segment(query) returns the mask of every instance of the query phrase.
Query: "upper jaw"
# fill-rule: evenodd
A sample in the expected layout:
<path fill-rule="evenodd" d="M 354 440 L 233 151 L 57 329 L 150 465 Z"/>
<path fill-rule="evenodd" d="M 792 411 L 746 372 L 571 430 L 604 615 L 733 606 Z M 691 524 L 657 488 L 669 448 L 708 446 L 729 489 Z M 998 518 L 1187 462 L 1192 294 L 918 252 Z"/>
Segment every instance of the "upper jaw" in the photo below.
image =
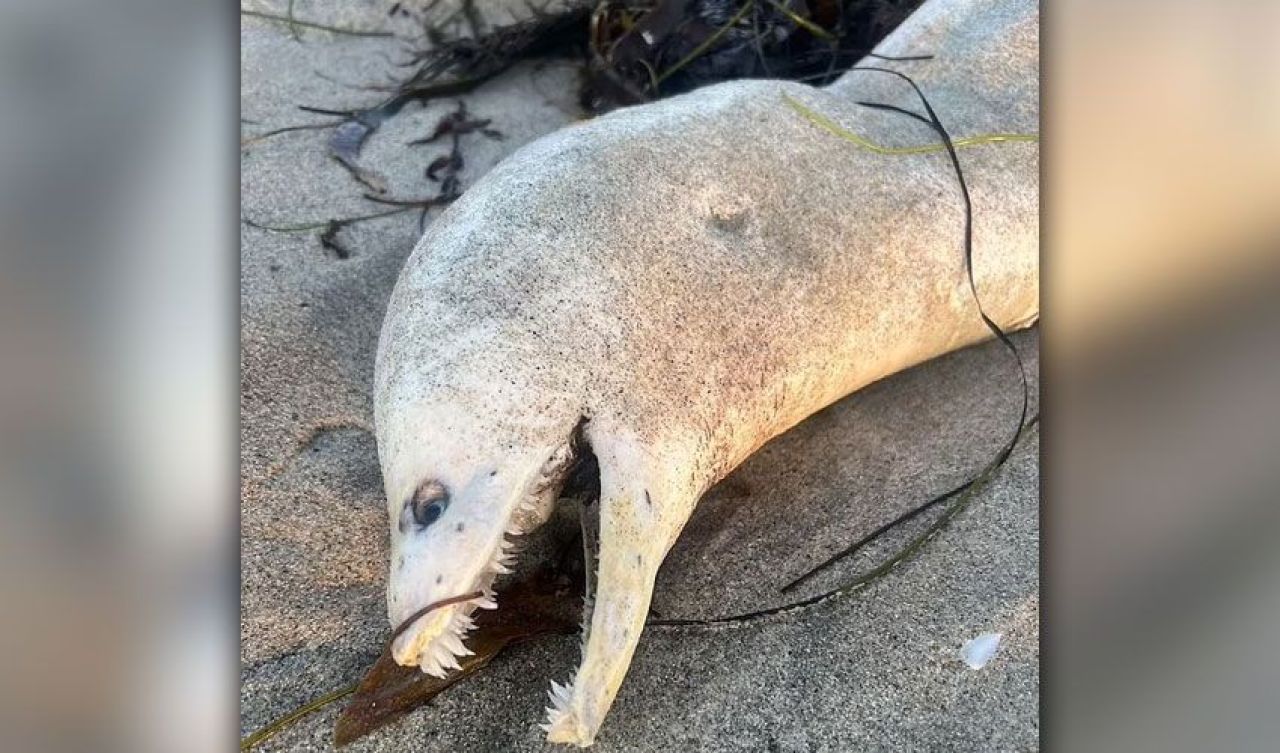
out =
<path fill-rule="evenodd" d="M 459 668 L 458 658 L 473 653 L 462 643 L 464 636 L 475 626 L 470 614 L 475 608 L 475 604 L 462 604 L 446 608 L 436 615 L 423 616 L 424 621 L 432 617 L 437 617 L 421 627 L 413 626 L 395 640 L 392 646 L 392 655 L 396 662 L 403 666 L 419 666 L 424 673 L 443 678 L 450 670 Z"/>

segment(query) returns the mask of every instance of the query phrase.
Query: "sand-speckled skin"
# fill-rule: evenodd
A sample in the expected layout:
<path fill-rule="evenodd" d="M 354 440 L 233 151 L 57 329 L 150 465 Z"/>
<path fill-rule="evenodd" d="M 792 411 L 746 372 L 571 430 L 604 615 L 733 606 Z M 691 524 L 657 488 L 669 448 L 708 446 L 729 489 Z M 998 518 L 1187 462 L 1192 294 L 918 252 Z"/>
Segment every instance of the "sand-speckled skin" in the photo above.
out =
<path fill-rule="evenodd" d="M 581 419 L 601 469 L 601 559 L 596 603 L 581 669 L 555 705 L 548 737 L 554 741 L 590 745 L 622 681 L 645 619 L 656 570 L 703 492 L 767 441 L 819 409 L 881 377 L 989 336 L 968 289 L 962 250 L 963 204 L 947 154 L 884 156 L 859 149 L 816 127 L 785 103 L 784 94 L 878 144 L 907 145 L 936 142 L 931 129 L 899 114 L 860 107 L 861 99 L 923 111 L 907 83 L 883 74 L 853 71 L 825 90 L 774 81 L 734 82 L 611 114 L 540 139 L 501 163 L 434 222 L 404 267 L 390 302 L 378 351 L 375 422 L 393 530 L 389 614 L 393 623 L 432 600 L 465 592 L 486 563 L 524 497 L 555 497 L 544 467 Z M 1038 131 L 1038 15 L 1032 0 L 930 0 L 876 50 L 885 55 L 934 54 L 935 61 L 863 64 L 896 68 L 914 77 L 952 135 Z M 974 206 L 974 267 L 985 310 L 1008 330 L 1028 325 L 1038 317 L 1038 144 L 1005 142 L 960 151 Z M 454 491 L 442 523 L 423 531 L 399 531 L 404 502 L 428 478 Z M 420 628 L 424 643 L 447 617 Z"/>

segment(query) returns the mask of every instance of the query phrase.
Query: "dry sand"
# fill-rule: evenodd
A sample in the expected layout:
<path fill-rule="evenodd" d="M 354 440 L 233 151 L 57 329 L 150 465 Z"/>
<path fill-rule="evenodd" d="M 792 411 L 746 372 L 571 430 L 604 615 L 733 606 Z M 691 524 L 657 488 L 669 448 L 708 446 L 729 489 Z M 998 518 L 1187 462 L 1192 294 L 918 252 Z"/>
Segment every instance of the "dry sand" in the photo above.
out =
<path fill-rule="evenodd" d="M 729 629 L 668 628 L 648 630 L 595 749 L 602 751 L 1030 750 L 1038 747 L 1038 434 L 1022 442 L 992 486 L 912 560 L 861 592 L 802 611 Z M 354 681 L 377 654 L 388 631 L 383 603 L 387 533 L 376 451 L 370 429 L 373 354 L 383 312 L 395 276 L 418 236 L 416 216 L 405 214 L 350 227 L 340 236 L 353 255 L 340 260 L 319 244 L 317 231 L 289 235 L 242 229 L 242 731 L 247 732 L 316 696 Z M 1011 358 L 989 343 L 939 359 L 849 397 L 766 446 L 704 499 L 660 575 L 653 608 L 664 617 L 708 617 L 780 604 L 776 588 L 808 565 L 919 502 L 968 478 L 987 461 L 1010 431 L 1020 399 Z M 435 702 L 350 747 L 355 751 L 495 751 L 548 749 L 539 730 L 548 679 L 563 676 L 577 661 L 577 639 L 556 638 L 517 648 Z M 299 43 L 280 25 L 245 18 L 242 28 L 242 113 L 245 135 L 320 118 L 296 110 L 295 105 L 366 104 L 372 97 L 348 85 L 384 80 L 396 43 L 304 31 Z M 374 212 L 349 174 L 326 156 L 324 131 L 301 131 L 256 143 L 242 151 L 243 216 L 265 223 L 288 224 Z M 521 66 L 465 98 L 473 114 L 493 118 L 505 141 L 466 136 L 464 186 L 522 144 L 578 118 L 573 68 L 556 64 Z M 367 143 L 361 161 L 388 177 L 393 196 L 426 196 L 435 189 L 420 176 L 446 145 L 406 148 L 454 104 L 410 105 Z M 260 749 L 329 750 L 336 706 L 311 716 Z M 388 2 L 330 7 L 298 3 L 298 17 L 379 28 Z M 996 658 L 982 670 L 969 670 L 958 656 L 963 642 L 983 632 L 1005 633 Z M 1038 364 L 1038 331 L 1014 337 L 1035 376 Z M 835 582 L 836 574 L 812 584 L 814 591 Z"/>

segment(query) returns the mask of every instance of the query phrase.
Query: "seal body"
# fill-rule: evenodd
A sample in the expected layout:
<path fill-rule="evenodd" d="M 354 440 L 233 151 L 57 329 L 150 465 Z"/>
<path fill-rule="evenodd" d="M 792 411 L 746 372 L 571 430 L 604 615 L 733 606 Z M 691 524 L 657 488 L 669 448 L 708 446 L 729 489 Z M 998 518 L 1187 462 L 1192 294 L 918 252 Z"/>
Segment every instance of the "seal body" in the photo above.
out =
<path fill-rule="evenodd" d="M 392 527 L 389 616 L 395 623 L 426 603 L 491 584 L 496 562 L 509 563 L 511 539 L 543 521 L 571 462 L 570 438 L 577 426 L 600 463 L 600 564 L 582 665 L 568 686 L 553 686 L 550 740 L 590 745 L 622 681 L 642 629 L 657 569 L 703 492 L 767 441 L 828 404 L 886 375 L 989 336 L 966 278 L 961 194 L 947 154 L 885 155 L 858 148 L 817 127 L 785 102 L 788 97 L 880 145 L 937 144 L 934 131 L 906 115 L 857 105 L 860 99 L 921 111 L 910 85 L 885 74 L 853 70 L 826 90 L 777 81 L 736 81 L 605 116 L 529 144 L 492 170 L 431 226 L 407 262 L 390 301 L 379 347 L 375 380 L 375 420 Z M 878 48 L 884 55 L 934 54 L 936 59 L 895 66 L 914 77 L 952 135 L 1037 130 L 1037 10 L 1027 0 L 931 0 Z M 984 310 L 1006 330 L 1027 326 L 1038 317 L 1038 144 L 1007 143 L 959 152 L 974 204 L 973 271 Z M 440 671 L 469 626 L 468 607 L 442 611 L 401 637 L 396 659 Z"/>

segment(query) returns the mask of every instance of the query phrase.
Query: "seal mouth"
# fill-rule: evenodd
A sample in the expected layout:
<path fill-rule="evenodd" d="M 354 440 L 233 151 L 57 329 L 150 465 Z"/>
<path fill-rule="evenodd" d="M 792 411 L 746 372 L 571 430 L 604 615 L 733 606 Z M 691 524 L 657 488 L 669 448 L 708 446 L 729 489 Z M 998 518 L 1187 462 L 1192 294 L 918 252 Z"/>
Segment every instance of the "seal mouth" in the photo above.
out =
<path fill-rule="evenodd" d="M 494 584 L 499 576 L 511 573 L 520 549 L 517 539 L 526 533 L 519 522 L 534 510 L 532 499 L 521 503 L 486 562 L 468 588 L 462 589 L 460 593 L 477 593 L 476 597 L 411 619 L 415 622 L 403 628 L 391 645 L 392 656 L 401 666 L 418 666 L 424 673 L 440 678 L 446 677 L 450 671 L 462 668 L 458 659 L 475 654 L 463 643 L 475 626 L 474 612 L 478 609 L 492 610 L 498 607 Z"/>

